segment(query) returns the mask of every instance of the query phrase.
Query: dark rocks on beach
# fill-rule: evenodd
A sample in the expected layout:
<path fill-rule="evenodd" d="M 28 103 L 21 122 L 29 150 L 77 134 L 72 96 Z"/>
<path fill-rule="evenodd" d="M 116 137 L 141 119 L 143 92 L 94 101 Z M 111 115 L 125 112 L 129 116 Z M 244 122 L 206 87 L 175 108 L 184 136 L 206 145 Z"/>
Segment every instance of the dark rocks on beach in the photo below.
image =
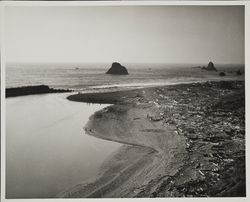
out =
<path fill-rule="evenodd" d="M 209 62 L 207 66 L 208 67 L 202 67 L 202 69 L 209 71 L 217 71 L 217 70 L 214 65 L 213 62 Z"/>
<path fill-rule="evenodd" d="M 119 75 L 128 75 L 128 71 L 127 71 L 126 67 L 122 66 L 120 63 L 116 62 L 114 62 L 111 67 L 106 73 L 106 74 Z"/>
<path fill-rule="evenodd" d="M 220 71 L 219 76 L 226 76 L 225 72 L 221 72 Z"/>
<path fill-rule="evenodd" d="M 12 88 L 7 88 L 6 91 L 6 97 L 13 97 L 27 95 L 41 94 L 50 93 L 58 93 L 67 92 L 71 92 L 71 90 L 66 89 L 57 89 L 49 88 L 49 86 L 45 85 L 39 85 L 37 86 L 28 86 Z"/>
<path fill-rule="evenodd" d="M 225 89 L 230 90 L 237 89 L 237 85 L 233 84 L 235 83 L 224 81 L 222 81 L 218 83 L 218 85 L 221 89 Z"/>
<path fill-rule="evenodd" d="M 186 134 L 186 137 L 192 140 L 194 140 L 198 139 L 198 135 L 193 133 L 189 134 Z"/>
<path fill-rule="evenodd" d="M 241 70 L 237 70 L 236 74 L 238 75 L 242 75 L 242 74 Z"/>

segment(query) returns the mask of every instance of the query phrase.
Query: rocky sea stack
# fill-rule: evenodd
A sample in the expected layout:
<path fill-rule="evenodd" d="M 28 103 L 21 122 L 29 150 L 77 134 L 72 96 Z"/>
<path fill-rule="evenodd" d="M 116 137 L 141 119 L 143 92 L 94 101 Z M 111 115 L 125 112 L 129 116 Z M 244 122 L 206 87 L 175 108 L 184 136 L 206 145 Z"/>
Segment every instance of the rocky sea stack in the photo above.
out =
<path fill-rule="evenodd" d="M 118 62 L 114 62 L 111 67 L 106 73 L 106 74 L 119 75 L 128 75 L 128 72 L 126 68 L 119 63 Z"/>
<path fill-rule="evenodd" d="M 209 71 L 217 71 L 217 70 L 214 65 L 213 62 L 209 62 L 207 66 L 208 67 L 203 67 L 202 69 Z"/>

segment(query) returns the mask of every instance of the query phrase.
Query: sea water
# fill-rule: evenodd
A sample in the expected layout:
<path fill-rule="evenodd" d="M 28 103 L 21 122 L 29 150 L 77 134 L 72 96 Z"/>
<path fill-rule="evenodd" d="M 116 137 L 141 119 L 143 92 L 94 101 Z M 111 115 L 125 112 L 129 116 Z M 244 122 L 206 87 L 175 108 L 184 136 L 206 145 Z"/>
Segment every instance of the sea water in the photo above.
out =
<path fill-rule="evenodd" d="M 65 88 L 83 91 L 92 91 L 112 89 L 124 89 L 145 86 L 162 85 L 186 82 L 210 80 L 208 79 L 214 80 L 221 79 L 218 72 L 201 70 L 200 68 L 195 68 L 199 64 L 143 64 L 139 63 L 135 64 L 130 63 L 128 64 L 122 64 L 127 67 L 129 74 L 121 76 L 105 74 L 106 71 L 110 68 L 110 64 L 101 63 L 97 64 L 10 64 L 6 65 L 6 88 L 15 87 L 37 85 L 47 85 L 56 88 Z M 235 70 L 239 69 L 243 69 L 243 65 L 217 65 L 216 68 L 220 71 L 227 70 L 227 79 L 236 78 Z"/>

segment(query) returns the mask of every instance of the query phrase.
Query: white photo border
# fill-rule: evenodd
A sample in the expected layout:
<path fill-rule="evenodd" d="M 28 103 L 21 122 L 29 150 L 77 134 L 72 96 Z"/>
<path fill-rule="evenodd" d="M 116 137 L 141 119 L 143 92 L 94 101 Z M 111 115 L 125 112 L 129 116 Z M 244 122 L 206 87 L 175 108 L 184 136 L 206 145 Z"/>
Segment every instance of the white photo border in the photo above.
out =
<path fill-rule="evenodd" d="M 247 78 L 250 74 L 249 68 L 250 62 L 250 1 L 0 1 L 0 35 L 1 39 L 0 43 L 1 69 L 1 201 L 7 201 L 12 202 L 16 201 L 21 202 L 32 201 L 39 202 L 45 201 L 50 202 L 54 201 L 58 202 L 65 201 L 82 201 L 86 202 L 93 201 L 99 201 L 103 202 L 114 201 L 140 201 L 144 202 L 159 201 L 235 201 L 233 202 L 242 201 L 250 201 L 250 182 L 249 173 L 250 163 L 249 148 L 250 146 L 248 134 L 250 130 L 249 120 L 250 116 L 249 114 L 250 108 L 248 103 L 250 94 L 250 79 Z M 13 6 L 23 7 L 30 6 L 52 6 L 56 7 L 61 6 L 67 7 L 78 6 L 161 6 L 165 5 L 186 6 L 190 5 L 195 6 L 234 6 L 241 5 L 245 7 L 245 89 L 246 117 L 246 134 L 245 138 L 246 146 L 246 197 L 222 197 L 218 198 L 214 197 L 206 198 L 120 198 L 88 199 L 83 198 L 79 199 L 58 199 L 54 198 L 48 199 L 5 199 L 5 140 L 6 142 L 5 136 L 6 132 L 5 127 L 6 122 L 5 121 L 5 72 L 5 38 L 4 34 L 5 30 L 5 8 Z"/>

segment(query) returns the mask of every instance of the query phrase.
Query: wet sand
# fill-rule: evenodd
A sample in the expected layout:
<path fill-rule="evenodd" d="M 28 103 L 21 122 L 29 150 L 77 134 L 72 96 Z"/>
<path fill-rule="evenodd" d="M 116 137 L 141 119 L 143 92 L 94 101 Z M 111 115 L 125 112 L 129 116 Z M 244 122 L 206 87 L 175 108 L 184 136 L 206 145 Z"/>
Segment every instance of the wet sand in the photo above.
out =
<path fill-rule="evenodd" d="M 91 180 L 79 184 L 65 192 L 59 194 L 58 197 L 81 198 L 89 197 L 94 198 L 146 197 L 180 197 L 187 196 L 193 197 L 222 196 L 245 196 L 245 106 L 244 81 L 223 81 L 219 82 L 209 82 L 156 87 L 126 91 L 103 93 L 95 93 L 71 95 L 67 98 L 73 101 L 99 103 L 106 103 L 115 104 L 93 114 L 85 127 L 87 134 L 104 139 L 125 144 L 114 155 L 105 160 L 97 176 Z"/>

